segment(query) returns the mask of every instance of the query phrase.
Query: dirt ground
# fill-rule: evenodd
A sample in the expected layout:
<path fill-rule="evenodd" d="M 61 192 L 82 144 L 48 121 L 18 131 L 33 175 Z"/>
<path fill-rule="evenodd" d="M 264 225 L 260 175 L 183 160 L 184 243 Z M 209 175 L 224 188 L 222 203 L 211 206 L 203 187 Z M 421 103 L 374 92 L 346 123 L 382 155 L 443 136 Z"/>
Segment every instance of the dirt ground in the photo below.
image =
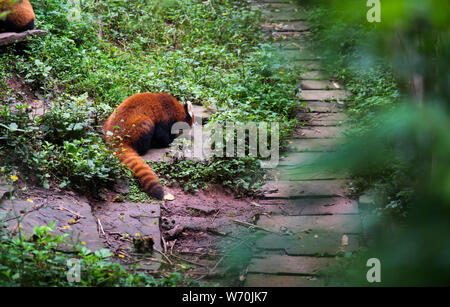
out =
<path fill-rule="evenodd" d="M 33 199 L 35 205 L 43 204 L 48 208 L 58 208 L 62 206 L 72 209 L 74 216 L 80 212 L 81 207 L 70 207 L 71 203 L 84 204 L 82 216 L 92 215 L 89 221 L 81 219 L 80 228 L 97 232 L 88 236 L 92 238 L 97 237 L 101 245 L 111 250 L 116 260 L 126 265 L 141 263 L 139 270 L 159 276 L 175 271 L 182 271 L 186 277 L 194 279 L 207 284 L 240 285 L 239 276 L 244 275 L 243 271 L 254 250 L 253 241 L 261 232 L 253 230 L 247 223 L 253 224 L 261 214 L 270 215 L 271 211 L 280 209 L 277 204 L 273 205 L 264 200 L 264 205 L 260 205 L 260 200 L 251 198 L 236 198 L 231 191 L 224 190 L 219 184 L 193 194 L 188 194 L 177 188 L 166 187 L 166 192 L 173 194 L 175 198 L 173 201 L 155 201 L 150 204 L 142 204 L 126 202 L 116 202 L 121 194 L 112 190 L 106 192 L 106 200 L 88 198 L 81 193 L 57 189 L 48 190 L 38 187 L 33 187 L 28 184 L 26 190 L 20 190 L 26 183 L 22 183 L 16 191 L 17 199 Z M 152 257 L 148 257 L 147 251 L 137 252 L 133 239 L 122 234 L 140 232 L 150 234 L 157 240 L 159 231 L 161 236 L 161 244 L 155 243 L 154 247 L 161 250 L 163 255 L 153 252 Z M 138 219 L 126 219 L 122 224 L 115 213 L 120 211 L 123 216 L 140 217 L 146 215 L 158 222 L 155 229 Z M 56 216 L 61 220 L 59 224 L 64 223 L 64 217 Z M 66 220 L 70 218 L 70 213 L 66 212 Z"/>
<path fill-rule="evenodd" d="M 91 241 L 97 241 L 92 245 L 97 247 L 99 242 L 114 254 L 116 260 L 128 265 L 143 261 L 141 255 L 133 252 L 133 240 L 122 235 L 126 231 L 137 231 L 143 227 L 155 237 L 161 236 L 161 244 L 155 241 L 155 246 L 160 247 L 164 254 L 151 257 L 151 261 L 141 267 L 144 271 L 163 275 L 176 270 L 183 271 L 185 276 L 208 283 L 218 282 L 222 285 L 239 285 L 239 279 L 253 251 L 252 238 L 258 234 L 248 223 L 254 224 L 261 214 L 269 215 L 273 211 L 280 211 L 280 205 L 265 201 L 264 206 L 259 204 L 260 200 L 252 198 L 237 198 L 232 191 L 223 189 L 220 185 L 213 185 L 206 189 L 193 194 L 184 193 L 181 188 L 165 187 L 165 191 L 174 195 L 175 200 L 162 202 L 156 201 L 151 203 L 158 210 L 151 218 L 156 220 L 157 227 L 151 227 L 140 221 L 131 220 L 129 225 L 118 227 L 117 216 L 109 212 L 111 207 L 124 212 L 129 216 L 153 215 L 146 207 L 132 203 L 119 204 L 121 193 L 111 190 L 105 191 L 104 200 L 88 197 L 81 192 L 63 190 L 53 187 L 49 190 L 34 186 L 30 183 L 21 183 L 16 190 L 17 198 L 23 200 L 32 199 L 37 207 L 45 206 L 58 216 L 61 223 L 66 223 L 65 219 L 74 218 L 78 221 L 77 213 L 59 212 L 61 204 L 76 211 L 76 207 L 69 207 L 74 203 L 82 203 L 79 209 L 89 216 L 89 222 L 81 218 L 78 231 L 82 232 L 83 228 L 96 229 L 98 233 L 90 234 Z M 30 105 L 35 115 L 41 115 L 43 108 L 33 92 L 27 88 L 19 76 L 13 76 L 8 81 L 8 85 L 23 97 L 20 97 Z M 52 220 L 53 216 L 41 217 L 36 213 L 37 219 L 43 222 Z M 110 232 L 102 229 L 110 224 Z M 155 261 L 162 264 L 155 267 Z"/>

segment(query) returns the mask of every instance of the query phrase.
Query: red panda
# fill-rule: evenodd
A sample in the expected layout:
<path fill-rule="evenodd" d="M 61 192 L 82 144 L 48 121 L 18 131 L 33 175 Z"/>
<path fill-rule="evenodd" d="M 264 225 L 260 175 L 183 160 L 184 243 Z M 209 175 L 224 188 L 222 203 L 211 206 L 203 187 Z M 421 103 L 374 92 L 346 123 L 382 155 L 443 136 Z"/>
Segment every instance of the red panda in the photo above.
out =
<path fill-rule="evenodd" d="M 123 164 L 130 168 L 139 179 L 143 190 L 149 195 L 158 199 L 163 199 L 164 195 L 163 188 L 153 170 L 144 162 L 140 156 L 144 154 L 149 148 L 166 147 L 174 140 L 175 136 L 171 134 L 172 125 L 177 122 L 185 122 L 192 126 L 194 120 L 194 116 L 192 112 L 192 107 L 189 102 L 184 105 L 180 103 L 172 96 L 166 93 L 141 93 L 131 96 L 124 100 L 110 116 L 104 125 L 103 131 L 106 142 Z"/>
<path fill-rule="evenodd" d="M 3 6 L 0 6 L 0 12 L 6 11 L 10 11 L 4 20 L 0 20 L 0 32 L 21 32 L 33 29 L 35 21 L 35 15 L 32 6 L 28 0 L 21 0 L 10 8 L 6 7 L 6 2 L 3 3 Z"/>

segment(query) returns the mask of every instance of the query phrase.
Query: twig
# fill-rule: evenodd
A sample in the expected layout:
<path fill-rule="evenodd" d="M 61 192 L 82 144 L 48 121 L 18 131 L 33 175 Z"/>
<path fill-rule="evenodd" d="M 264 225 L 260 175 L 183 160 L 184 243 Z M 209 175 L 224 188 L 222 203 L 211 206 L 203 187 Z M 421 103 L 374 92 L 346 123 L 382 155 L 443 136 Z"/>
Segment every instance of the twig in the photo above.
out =
<path fill-rule="evenodd" d="M 256 229 L 266 231 L 266 232 L 277 233 L 277 232 L 267 229 L 263 227 L 259 226 L 253 224 L 238 220 L 233 220 L 233 222 L 247 227 Z"/>
<path fill-rule="evenodd" d="M 212 222 L 211 220 L 211 224 L 214 223 L 215 220 L 220 211 L 220 209 L 218 209 L 218 210 L 213 217 Z"/>
<path fill-rule="evenodd" d="M 153 249 L 162 255 L 169 263 L 171 265 L 173 265 L 173 263 L 165 253 L 157 249 Z"/>
<path fill-rule="evenodd" d="M 207 266 L 196 262 L 185 259 L 180 257 L 173 254 L 171 256 L 185 262 L 189 263 L 202 267 L 208 268 Z"/>
<path fill-rule="evenodd" d="M 59 208 L 59 210 L 64 210 L 75 215 L 79 218 L 85 218 L 85 216 L 80 215 L 80 214 L 73 211 L 60 205 Z"/>
<path fill-rule="evenodd" d="M 176 243 L 177 239 L 176 238 L 173 242 L 173 245 L 172 243 L 170 253 L 172 256 L 173 252 L 173 249 Z"/>
<path fill-rule="evenodd" d="M 163 243 L 164 254 L 165 253 L 167 253 L 167 246 L 166 242 L 163 235 L 162 237 L 161 235 L 161 239 Z"/>
<path fill-rule="evenodd" d="M 209 272 L 210 274 L 214 272 L 220 263 L 222 262 L 226 255 L 223 255 L 220 259 Z"/>
<path fill-rule="evenodd" d="M 104 236 L 105 236 L 105 233 L 102 225 L 100 220 L 98 219 L 100 218 L 97 218 L 97 222 L 98 222 L 99 229 Z"/>

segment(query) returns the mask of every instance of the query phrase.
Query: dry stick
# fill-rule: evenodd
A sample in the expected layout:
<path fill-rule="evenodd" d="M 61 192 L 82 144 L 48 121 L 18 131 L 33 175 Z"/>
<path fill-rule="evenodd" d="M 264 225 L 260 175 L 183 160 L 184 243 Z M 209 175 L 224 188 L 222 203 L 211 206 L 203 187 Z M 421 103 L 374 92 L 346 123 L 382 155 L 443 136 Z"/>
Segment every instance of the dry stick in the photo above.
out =
<path fill-rule="evenodd" d="M 169 263 L 171 265 L 173 265 L 173 263 L 165 253 L 157 249 L 153 249 L 162 255 Z"/>
<path fill-rule="evenodd" d="M 163 243 L 164 254 L 165 253 L 167 253 L 167 246 L 166 242 L 163 235 L 162 237 L 161 235 L 161 239 Z"/>
<path fill-rule="evenodd" d="M 186 262 L 202 267 L 208 268 L 207 266 L 196 262 L 185 259 L 180 257 L 173 254 L 171 256 L 180 260 Z"/>
<path fill-rule="evenodd" d="M 99 229 L 104 236 L 106 237 L 105 234 L 103 227 L 100 220 L 98 219 L 100 218 L 97 218 L 97 222 L 98 222 Z"/>
<path fill-rule="evenodd" d="M 176 243 L 177 239 L 176 238 L 173 242 L 173 245 L 172 243 L 170 253 L 172 256 L 173 252 L 173 249 Z"/>
<path fill-rule="evenodd" d="M 72 214 L 75 215 L 80 218 L 85 218 L 84 216 L 80 215 L 80 214 L 73 211 L 60 205 L 59 208 L 59 210 L 63 210 L 67 211 Z"/>
<path fill-rule="evenodd" d="M 233 220 L 233 222 L 247 227 L 251 227 L 256 229 L 266 231 L 266 232 L 277 233 L 277 232 L 267 229 L 263 227 L 259 226 L 253 224 L 238 220 Z"/>
<path fill-rule="evenodd" d="M 214 223 L 215 220 L 220 211 L 220 209 L 218 209 L 218 210 L 215 215 L 214 215 L 212 220 L 210 224 Z"/>
<path fill-rule="evenodd" d="M 222 262 L 226 255 L 223 255 L 219 261 L 215 264 L 213 268 L 209 270 L 209 273 L 212 274 L 221 262 Z"/>

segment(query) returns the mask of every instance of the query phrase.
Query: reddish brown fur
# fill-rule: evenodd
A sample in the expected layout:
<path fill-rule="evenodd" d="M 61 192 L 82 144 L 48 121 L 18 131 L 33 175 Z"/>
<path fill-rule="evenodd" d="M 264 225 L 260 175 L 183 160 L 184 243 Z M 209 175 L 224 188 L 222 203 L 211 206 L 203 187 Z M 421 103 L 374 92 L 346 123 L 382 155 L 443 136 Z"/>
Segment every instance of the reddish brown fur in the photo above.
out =
<path fill-rule="evenodd" d="M 170 126 L 175 122 L 181 122 L 186 120 L 186 112 L 185 105 L 181 104 L 172 96 L 166 93 L 143 93 L 133 95 L 122 102 L 107 120 L 104 126 L 104 133 L 106 142 L 121 161 L 131 169 L 139 179 L 142 187 L 148 194 L 162 200 L 164 194 L 163 189 L 159 182 L 157 177 L 150 167 L 145 163 L 139 155 L 136 148 L 142 140 L 156 132 L 156 127 L 167 127 L 170 133 Z M 193 116 L 188 124 L 192 125 L 193 121 Z M 108 131 L 113 132 L 112 136 Z"/>
<path fill-rule="evenodd" d="M 11 12 L 7 15 L 6 20 L 18 28 L 22 28 L 27 27 L 30 23 L 35 21 L 35 15 L 32 6 L 28 0 L 24 0 L 14 5 L 11 9 L 10 8 Z M 1 12 L 7 9 L 4 7 L 0 9 Z"/>

